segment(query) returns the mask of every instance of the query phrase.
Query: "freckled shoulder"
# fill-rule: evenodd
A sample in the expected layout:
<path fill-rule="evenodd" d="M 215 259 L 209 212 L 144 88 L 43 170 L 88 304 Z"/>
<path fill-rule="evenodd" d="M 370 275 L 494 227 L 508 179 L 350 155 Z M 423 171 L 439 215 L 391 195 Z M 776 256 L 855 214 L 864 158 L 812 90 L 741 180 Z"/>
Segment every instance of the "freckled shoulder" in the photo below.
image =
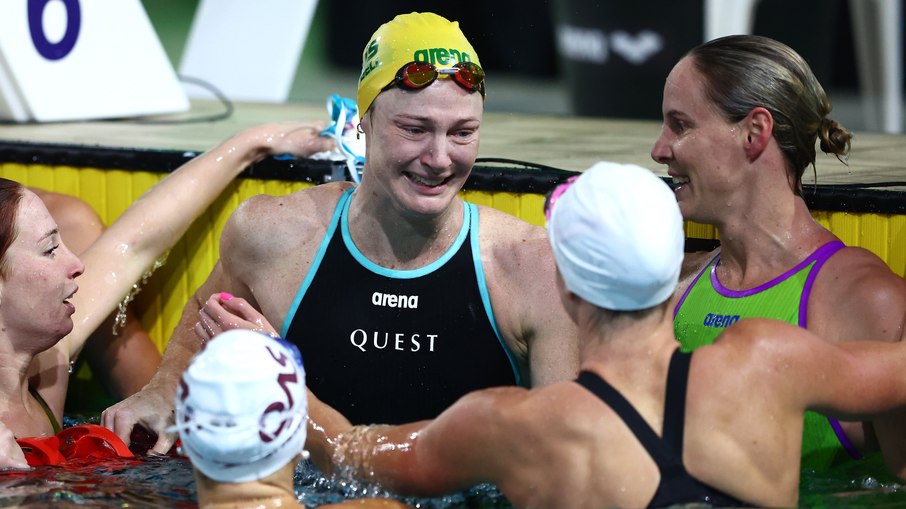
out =
<path fill-rule="evenodd" d="M 506 322 L 509 317 L 517 322 L 511 325 L 523 331 L 525 320 L 532 321 L 531 315 L 538 312 L 537 305 L 546 306 L 547 299 L 556 297 L 555 275 L 555 264 L 546 229 L 526 222 L 511 215 L 489 207 L 479 207 L 480 246 L 483 266 L 495 311 L 499 307 L 508 307 L 507 311 L 498 315 L 499 321 Z M 524 297 L 531 295 L 544 298 L 532 299 L 524 298 L 514 299 L 516 295 Z"/>
<path fill-rule="evenodd" d="M 231 215 L 223 230 L 220 247 L 222 255 L 251 262 L 263 262 L 276 256 L 284 256 L 288 250 L 297 252 L 305 243 L 320 241 L 331 218 L 336 204 L 343 192 L 351 184 L 345 182 L 315 186 L 282 196 L 258 195 L 245 200 Z"/>
<path fill-rule="evenodd" d="M 554 257 L 545 228 L 530 224 L 511 215 L 486 207 L 479 207 L 481 259 L 492 307 L 503 339 L 515 354 L 524 373 L 534 387 L 574 378 L 579 367 L 575 327 L 560 302 Z"/>
<path fill-rule="evenodd" d="M 479 206 L 479 224 L 481 248 L 484 257 L 492 256 L 496 263 L 514 264 L 514 268 L 525 264 L 552 261 L 552 256 L 546 229 L 529 223 L 514 216 L 490 207 Z"/>

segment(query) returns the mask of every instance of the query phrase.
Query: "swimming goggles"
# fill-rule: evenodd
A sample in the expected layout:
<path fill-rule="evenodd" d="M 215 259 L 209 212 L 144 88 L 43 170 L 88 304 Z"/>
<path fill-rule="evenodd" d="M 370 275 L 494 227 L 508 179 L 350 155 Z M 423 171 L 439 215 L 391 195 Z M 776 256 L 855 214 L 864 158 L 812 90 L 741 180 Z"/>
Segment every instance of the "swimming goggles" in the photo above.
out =
<path fill-rule="evenodd" d="M 383 88 L 382 92 L 394 86 L 410 90 L 416 90 L 424 88 L 430 85 L 441 75 L 449 75 L 456 84 L 470 92 L 478 91 L 483 97 L 485 96 L 484 71 L 480 66 L 471 62 L 458 62 L 450 68 L 437 68 L 433 63 L 413 61 L 402 66 L 397 73 L 393 81 Z"/>

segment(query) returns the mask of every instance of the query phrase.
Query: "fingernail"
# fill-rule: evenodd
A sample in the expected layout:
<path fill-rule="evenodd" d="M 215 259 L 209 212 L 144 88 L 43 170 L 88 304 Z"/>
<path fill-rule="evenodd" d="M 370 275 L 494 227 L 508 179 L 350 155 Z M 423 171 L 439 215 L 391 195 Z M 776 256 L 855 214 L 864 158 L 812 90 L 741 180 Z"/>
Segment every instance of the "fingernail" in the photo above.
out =
<path fill-rule="evenodd" d="M 234 296 L 231 294 L 226 292 L 222 292 L 221 294 L 220 292 L 220 298 L 223 300 L 229 300 L 233 298 Z"/>

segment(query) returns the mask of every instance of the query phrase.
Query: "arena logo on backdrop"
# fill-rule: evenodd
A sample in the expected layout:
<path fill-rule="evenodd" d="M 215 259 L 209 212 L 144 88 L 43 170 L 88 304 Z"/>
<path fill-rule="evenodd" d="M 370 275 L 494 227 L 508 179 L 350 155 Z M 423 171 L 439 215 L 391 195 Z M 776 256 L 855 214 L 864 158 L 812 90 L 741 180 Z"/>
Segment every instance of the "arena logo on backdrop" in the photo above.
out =
<path fill-rule="evenodd" d="M 635 65 L 640 65 L 647 61 L 650 57 L 662 50 L 664 46 L 664 42 L 660 35 L 650 30 L 644 30 L 634 35 L 632 35 L 624 31 L 616 31 L 611 34 L 611 44 L 613 52 L 621 56 L 629 62 Z"/>
<path fill-rule="evenodd" d="M 664 48 L 664 41 L 660 34 L 651 30 L 642 30 L 634 35 L 622 30 L 617 30 L 609 34 L 599 29 L 562 25 L 557 28 L 557 43 L 560 54 L 568 59 L 603 64 L 609 60 L 612 52 L 633 65 L 642 65 Z"/>

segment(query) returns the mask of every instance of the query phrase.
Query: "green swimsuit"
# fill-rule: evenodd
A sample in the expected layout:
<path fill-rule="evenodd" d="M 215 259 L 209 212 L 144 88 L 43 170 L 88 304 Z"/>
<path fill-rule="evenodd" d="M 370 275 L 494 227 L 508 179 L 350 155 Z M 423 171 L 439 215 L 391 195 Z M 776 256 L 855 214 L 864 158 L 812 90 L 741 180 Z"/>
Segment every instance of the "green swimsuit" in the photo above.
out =
<path fill-rule="evenodd" d="M 34 397 L 41 406 L 45 413 L 52 426 L 55 435 L 63 429 L 60 424 L 55 417 L 49 406 L 46 402 L 41 396 L 38 391 L 29 385 L 28 389 L 30 394 Z"/>
<path fill-rule="evenodd" d="M 721 259 L 719 254 L 705 267 L 682 297 L 674 312 L 675 335 L 684 351 L 690 351 L 700 346 L 712 343 L 725 328 L 742 319 L 750 317 L 774 318 L 806 329 L 807 304 L 814 280 L 828 258 L 845 246 L 841 241 L 833 241 L 821 247 L 796 266 L 771 281 L 752 289 L 736 291 L 723 287 L 717 278 L 715 268 Z M 802 455 L 802 468 L 824 469 L 832 465 L 839 453 L 844 450 L 854 458 L 860 458 L 859 453 L 852 447 L 838 422 L 813 412 L 806 412 L 803 430 Z"/>

